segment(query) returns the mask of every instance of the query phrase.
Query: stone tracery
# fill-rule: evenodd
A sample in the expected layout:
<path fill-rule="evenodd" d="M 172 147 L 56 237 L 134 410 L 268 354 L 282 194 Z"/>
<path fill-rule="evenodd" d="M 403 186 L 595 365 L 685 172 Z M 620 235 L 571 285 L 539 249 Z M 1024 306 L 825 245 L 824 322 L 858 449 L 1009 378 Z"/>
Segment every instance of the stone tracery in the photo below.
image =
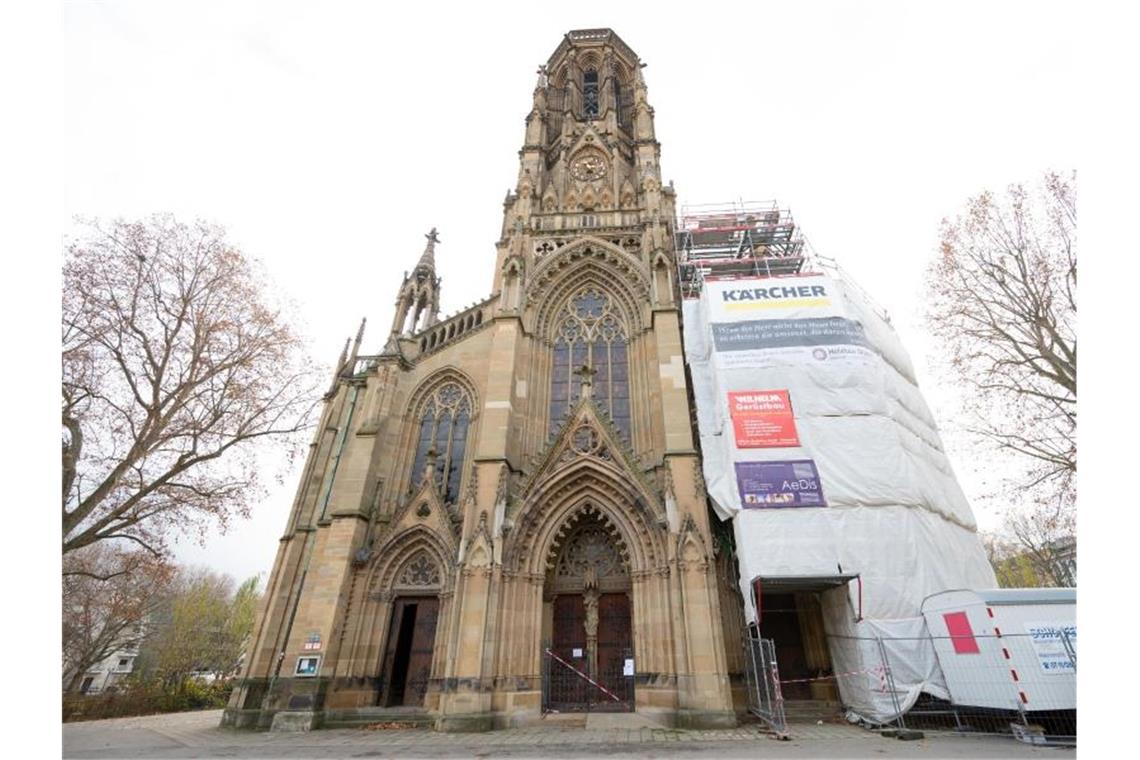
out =
<path fill-rule="evenodd" d="M 616 428 L 628 437 L 630 433 L 629 352 L 627 330 L 610 297 L 595 285 L 586 284 L 563 307 L 555 332 L 549 414 L 554 426 L 581 393 L 582 377 L 575 374 L 575 369 L 587 365 L 594 373 L 592 397 L 598 405 L 609 413 Z"/>
<path fill-rule="evenodd" d="M 398 584 L 408 586 L 429 587 L 441 585 L 441 576 L 438 566 L 428 555 L 426 551 L 421 550 L 407 561 L 398 577 Z"/>

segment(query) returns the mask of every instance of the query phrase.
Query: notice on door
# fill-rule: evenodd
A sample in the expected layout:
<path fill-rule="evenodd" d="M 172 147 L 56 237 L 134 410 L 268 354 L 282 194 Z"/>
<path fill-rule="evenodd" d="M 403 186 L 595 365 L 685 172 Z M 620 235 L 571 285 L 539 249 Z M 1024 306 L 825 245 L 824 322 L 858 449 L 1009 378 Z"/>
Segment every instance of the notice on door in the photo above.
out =
<path fill-rule="evenodd" d="M 733 424 L 736 448 L 750 448 L 796 447 L 800 446 L 789 394 L 787 390 L 729 391 L 728 398 L 730 416 Z"/>

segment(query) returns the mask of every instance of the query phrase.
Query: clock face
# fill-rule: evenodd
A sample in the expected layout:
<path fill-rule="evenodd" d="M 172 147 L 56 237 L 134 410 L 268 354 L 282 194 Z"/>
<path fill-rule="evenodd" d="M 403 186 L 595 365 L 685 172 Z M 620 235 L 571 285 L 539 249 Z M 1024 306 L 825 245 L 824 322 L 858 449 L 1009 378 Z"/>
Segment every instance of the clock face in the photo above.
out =
<path fill-rule="evenodd" d="M 570 167 L 571 174 L 577 179 L 583 181 L 590 181 L 599 179 L 605 176 L 607 169 L 607 165 L 604 158 L 596 154 L 588 154 L 573 161 Z"/>

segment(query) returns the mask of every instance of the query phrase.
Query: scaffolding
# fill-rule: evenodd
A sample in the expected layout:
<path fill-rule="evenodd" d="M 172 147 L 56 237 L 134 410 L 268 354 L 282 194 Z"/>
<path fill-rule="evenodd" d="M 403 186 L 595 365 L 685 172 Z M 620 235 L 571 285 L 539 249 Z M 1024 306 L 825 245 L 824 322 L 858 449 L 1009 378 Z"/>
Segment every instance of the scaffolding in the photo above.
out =
<path fill-rule="evenodd" d="M 810 248 L 787 209 L 780 209 L 776 202 L 740 202 L 730 204 L 700 204 L 683 206 L 675 228 L 675 245 L 678 258 L 679 281 L 683 298 L 698 298 L 703 281 L 708 278 L 725 279 L 800 275 L 810 257 Z"/>

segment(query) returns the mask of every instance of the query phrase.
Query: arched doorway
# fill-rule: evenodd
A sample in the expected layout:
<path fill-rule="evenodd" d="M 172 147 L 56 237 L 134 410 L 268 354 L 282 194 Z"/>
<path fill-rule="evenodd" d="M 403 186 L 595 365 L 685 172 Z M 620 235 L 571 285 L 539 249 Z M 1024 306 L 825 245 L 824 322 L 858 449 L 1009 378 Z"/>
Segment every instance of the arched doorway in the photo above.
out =
<path fill-rule="evenodd" d="M 441 574 L 437 561 L 426 551 L 422 549 L 415 553 L 403 564 L 388 595 L 392 599 L 377 694 L 377 705 L 387 707 L 422 707 L 432 674 L 433 658 L 440 610 L 439 591 L 441 584 Z"/>
<path fill-rule="evenodd" d="M 619 531 L 597 510 L 589 506 L 570 517 L 552 548 L 544 585 L 544 686 L 544 708 L 550 710 L 632 711 L 634 703 L 631 577 L 627 555 Z"/>

